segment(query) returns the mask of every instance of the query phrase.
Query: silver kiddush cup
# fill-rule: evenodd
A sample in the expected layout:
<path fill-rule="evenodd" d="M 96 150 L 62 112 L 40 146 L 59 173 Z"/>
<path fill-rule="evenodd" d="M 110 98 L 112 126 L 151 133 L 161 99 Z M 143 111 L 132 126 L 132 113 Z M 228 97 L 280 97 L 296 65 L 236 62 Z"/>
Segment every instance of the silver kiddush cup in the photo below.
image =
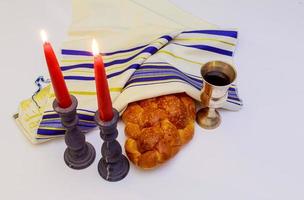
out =
<path fill-rule="evenodd" d="M 228 89 L 235 80 L 237 75 L 235 68 L 229 64 L 224 62 L 218 61 L 211 61 L 202 66 L 201 70 L 201 74 L 203 78 L 203 86 L 201 92 L 201 103 L 203 108 L 198 111 L 196 115 L 196 120 L 199 125 L 203 128 L 208 129 L 214 129 L 218 127 L 221 122 L 221 118 L 219 112 L 215 109 L 222 107 L 226 100 L 228 96 Z"/>

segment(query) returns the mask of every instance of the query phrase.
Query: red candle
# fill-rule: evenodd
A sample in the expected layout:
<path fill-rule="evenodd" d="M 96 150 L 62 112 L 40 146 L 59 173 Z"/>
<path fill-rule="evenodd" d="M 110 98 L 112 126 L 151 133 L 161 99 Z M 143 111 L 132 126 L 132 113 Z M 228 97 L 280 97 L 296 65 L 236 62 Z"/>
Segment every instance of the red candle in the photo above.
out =
<path fill-rule="evenodd" d="M 65 108 L 69 107 L 72 103 L 72 101 L 65 82 L 63 76 L 62 72 L 59 65 L 58 61 L 51 45 L 47 40 L 47 36 L 45 32 L 46 31 L 41 30 L 41 37 L 43 41 L 43 45 L 45 57 L 47 64 L 50 76 L 56 99 L 57 100 L 60 107 Z"/>
<path fill-rule="evenodd" d="M 99 53 L 98 45 L 95 39 L 92 42 L 92 49 L 94 56 L 94 64 L 95 80 L 97 95 L 98 108 L 99 116 L 102 121 L 108 121 L 112 120 L 113 116 L 112 104 L 108 85 L 105 69 L 102 57 Z"/>

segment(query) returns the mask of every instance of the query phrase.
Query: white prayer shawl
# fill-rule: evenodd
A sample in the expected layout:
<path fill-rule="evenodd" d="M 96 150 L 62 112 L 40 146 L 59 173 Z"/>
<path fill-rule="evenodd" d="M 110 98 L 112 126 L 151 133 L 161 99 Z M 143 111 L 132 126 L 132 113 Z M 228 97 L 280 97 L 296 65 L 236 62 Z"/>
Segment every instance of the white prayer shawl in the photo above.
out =
<path fill-rule="evenodd" d="M 203 84 L 200 69 L 203 64 L 215 60 L 220 60 L 234 65 L 232 58 L 237 42 L 237 32 L 233 30 L 221 29 L 190 15 L 184 12 L 165 0 L 110 0 L 73 0 L 73 20 L 69 32 L 69 39 L 63 43 L 61 54 L 61 67 L 68 87 L 71 94 L 77 97 L 78 103 L 79 127 L 86 132 L 95 127 L 94 118 L 94 113 L 97 109 L 96 92 L 94 79 L 93 58 L 91 51 L 91 42 L 93 38 L 97 39 L 104 59 L 113 105 L 118 111 L 122 112 L 130 102 L 162 95 L 184 92 L 196 100 L 200 100 L 200 91 Z M 21 129 L 32 143 L 38 143 L 46 141 L 52 138 L 64 135 L 65 131 L 60 122 L 59 116 L 53 111 L 52 104 L 54 97 L 52 88 L 49 83 L 30 99 L 21 102 L 16 120 Z M 223 108 L 231 110 L 239 110 L 243 104 L 238 95 L 236 85 L 232 85 L 228 92 L 228 98 Z M 36 83 L 41 84 L 44 80 L 40 77 Z"/>

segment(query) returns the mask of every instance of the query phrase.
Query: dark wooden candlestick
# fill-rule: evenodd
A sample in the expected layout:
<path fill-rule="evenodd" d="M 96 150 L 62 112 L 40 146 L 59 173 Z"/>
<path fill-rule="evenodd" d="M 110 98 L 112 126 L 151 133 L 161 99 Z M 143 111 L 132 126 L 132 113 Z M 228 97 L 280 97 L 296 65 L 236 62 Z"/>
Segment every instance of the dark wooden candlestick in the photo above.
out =
<path fill-rule="evenodd" d="M 94 147 L 89 143 L 85 141 L 85 137 L 77 125 L 79 120 L 77 114 L 76 110 L 78 103 L 75 97 L 71 95 L 72 103 L 70 107 L 66 108 L 61 108 L 55 98 L 53 105 L 54 110 L 60 115 L 62 124 L 67 130 L 65 134 L 65 142 L 67 147 L 64 153 L 64 158 L 65 162 L 70 168 L 75 169 L 83 169 L 91 165 L 95 158 L 96 153 Z"/>
<path fill-rule="evenodd" d="M 101 149 L 102 159 L 99 161 L 98 168 L 99 173 L 105 180 L 113 182 L 122 180 L 128 173 L 129 171 L 129 162 L 127 158 L 122 154 L 122 149 L 120 145 L 116 139 L 118 135 L 117 124 L 119 118 L 119 114 L 117 110 L 113 109 L 114 115 L 112 121 L 105 122 L 100 119 L 98 110 L 95 115 L 95 120 L 100 129 L 100 135 L 104 142 Z"/>

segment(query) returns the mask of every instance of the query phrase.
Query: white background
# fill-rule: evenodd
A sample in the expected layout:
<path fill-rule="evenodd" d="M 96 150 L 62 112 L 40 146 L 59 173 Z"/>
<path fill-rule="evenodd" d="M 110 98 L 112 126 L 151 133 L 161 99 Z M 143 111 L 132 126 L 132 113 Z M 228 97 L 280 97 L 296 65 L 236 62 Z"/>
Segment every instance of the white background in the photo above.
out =
<path fill-rule="evenodd" d="M 45 74 L 46 70 L 39 34 L 39 28 L 46 28 L 56 49 L 60 49 L 60 43 L 65 39 L 71 16 L 71 9 L 69 0 L 0 0 L 0 87 L 1 91 L 0 110 L 0 200 L 17 199 L 45 200 L 64 199 L 84 200 L 97 199 L 166 199 L 267 200 L 304 199 L 304 119 L 303 114 L 304 78 L 304 0 L 298 0 L 186 0 L 171 0 L 176 4 L 186 10 L 212 23 L 229 28 L 239 28 L 239 43 L 235 58 L 238 69 L 240 94 L 246 105 L 240 112 L 222 112 L 223 122 L 220 128 L 214 131 L 207 132 L 197 127 L 194 139 L 173 160 L 154 171 L 141 171 L 132 166 L 126 179 L 117 183 L 109 183 L 100 178 L 96 169 L 100 154 L 101 141 L 97 131 L 88 134 L 87 138 L 97 149 L 97 158 L 90 168 L 80 171 L 74 171 L 65 166 L 62 157 L 65 145 L 62 139 L 36 146 L 30 144 L 18 129 L 12 118 L 20 101 L 29 97 L 36 89 L 33 82 L 38 75 Z M 124 141 L 122 124 L 120 124 L 120 143 Z"/>

